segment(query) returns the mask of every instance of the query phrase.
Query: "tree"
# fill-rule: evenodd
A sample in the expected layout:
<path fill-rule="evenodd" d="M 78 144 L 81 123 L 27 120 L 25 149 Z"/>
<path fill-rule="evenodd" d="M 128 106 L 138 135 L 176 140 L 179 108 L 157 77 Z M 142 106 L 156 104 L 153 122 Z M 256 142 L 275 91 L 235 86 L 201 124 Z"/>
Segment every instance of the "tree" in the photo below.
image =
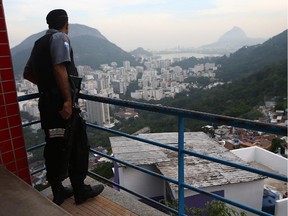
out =
<path fill-rule="evenodd" d="M 280 148 L 280 153 L 283 154 L 284 154 L 284 148 L 281 144 L 285 142 L 285 141 L 279 138 L 276 138 L 272 140 L 272 143 L 271 152 L 278 153 L 278 149 Z"/>

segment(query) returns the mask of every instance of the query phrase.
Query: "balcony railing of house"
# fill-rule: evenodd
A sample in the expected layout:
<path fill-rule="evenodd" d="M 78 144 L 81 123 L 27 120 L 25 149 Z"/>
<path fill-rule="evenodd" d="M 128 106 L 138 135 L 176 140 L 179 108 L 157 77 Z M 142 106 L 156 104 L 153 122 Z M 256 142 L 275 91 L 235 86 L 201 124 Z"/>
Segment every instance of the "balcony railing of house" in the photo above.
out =
<path fill-rule="evenodd" d="M 186 183 L 184 180 L 184 155 L 194 156 L 200 158 L 254 173 L 282 181 L 287 183 L 287 176 L 277 174 L 258 169 L 213 157 L 197 153 L 197 152 L 186 150 L 184 147 L 184 119 L 192 119 L 204 121 L 217 124 L 221 124 L 231 126 L 269 133 L 283 136 L 287 136 L 287 127 L 283 126 L 275 125 L 248 120 L 224 116 L 176 108 L 167 107 L 159 105 L 153 105 L 146 103 L 142 103 L 90 95 L 80 94 L 81 99 L 93 101 L 125 107 L 160 113 L 178 117 L 178 147 L 169 146 L 169 145 L 149 140 L 143 138 L 93 124 L 87 122 L 87 126 L 97 129 L 129 138 L 174 151 L 178 153 L 178 179 L 173 179 L 163 175 L 151 171 L 144 168 L 124 161 L 100 152 L 90 149 L 91 152 L 100 155 L 113 161 L 135 169 L 150 175 L 158 177 L 164 180 L 178 185 L 178 209 L 173 209 L 142 195 L 123 187 L 120 185 L 94 173 L 90 173 L 107 182 L 140 198 L 157 205 L 161 208 L 178 215 L 185 215 L 184 196 L 184 188 L 189 189 L 199 193 L 205 194 L 219 200 L 252 213 L 265 216 L 272 215 L 251 207 L 234 201 Z M 38 98 L 40 94 L 32 94 L 18 97 L 18 102 Z M 35 149 L 43 147 L 46 143 L 41 143 L 26 150 L 31 151 Z M 27 124 L 23 124 L 23 127 L 38 123 L 40 121 L 35 121 Z M 32 175 L 41 172 L 44 168 L 42 168 L 30 174 Z"/>

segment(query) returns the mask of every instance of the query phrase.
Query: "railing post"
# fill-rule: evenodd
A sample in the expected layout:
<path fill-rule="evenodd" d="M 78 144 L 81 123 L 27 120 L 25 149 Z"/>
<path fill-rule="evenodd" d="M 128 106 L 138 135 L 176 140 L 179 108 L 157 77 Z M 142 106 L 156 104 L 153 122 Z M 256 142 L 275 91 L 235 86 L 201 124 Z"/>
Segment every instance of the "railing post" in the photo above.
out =
<path fill-rule="evenodd" d="M 184 119 L 181 115 L 179 118 L 178 127 L 178 183 L 179 181 L 178 190 L 178 215 L 183 216 L 181 215 L 185 215 L 184 208 L 185 207 L 184 200 L 184 157 L 184 152 L 183 154 L 184 146 Z"/>

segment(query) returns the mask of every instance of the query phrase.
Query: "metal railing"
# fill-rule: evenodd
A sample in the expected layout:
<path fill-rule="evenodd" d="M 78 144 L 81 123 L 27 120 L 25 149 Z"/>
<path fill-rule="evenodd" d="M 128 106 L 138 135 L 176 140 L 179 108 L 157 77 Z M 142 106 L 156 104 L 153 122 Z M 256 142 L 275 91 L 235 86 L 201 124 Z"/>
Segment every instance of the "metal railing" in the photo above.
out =
<path fill-rule="evenodd" d="M 259 215 L 272 215 L 267 213 L 243 204 L 230 200 L 218 195 L 193 186 L 185 183 L 184 180 L 184 155 L 189 155 L 229 166 L 255 173 L 282 181 L 287 182 L 287 176 L 284 176 L 258 169 L 213 157 L 200 154 L 196 152 L 185 150 L 184 145 L 184 119 L 187 118 L 231 126 L 243 128 L 285 136 L 287 135 L 287 127 L 283 126 L 275 125 L 237 118 L 230 117 L 195 111 L 176 108 L 167 107 L 159 105 L 153 105 L 146 103 L 142 103 L 90 95 L 80 94 L 81 99 L 94 101 L 126 107 L 176 116 L 178 117 L 178 147 L 175 147 L 149 140 L 97 125 L 93 124 L 87 123 L 88 126 L 94 128 L 143 142 L 178 152 L 178 179 L 172 179 L 170 178 L 151 171 L 139 166 L 134 165 L 102 153 L 91 149 L 90 151 L 117 162 L 133 168 L 150 175 L 156 176 L 164 180 L 178 185 L 178 210 L 163 206 L 161 203 L 160 206 L 169 211 L 179 215 L 185 215 L 184 196 L 184 188 L 189 189 L 212 197 L 216 199 L 253 213 Z M 151 202 L 157 202 L 141 195 L 122 187 L 122 186 L 110 181 L 110 183 L 137 196 L 144 198 Z M 37 98 L 38 94 L 19 96 L 17 100 L 22 101 Z M 35 122 L 28 124 L 39 123 L 36 120 Z"/>

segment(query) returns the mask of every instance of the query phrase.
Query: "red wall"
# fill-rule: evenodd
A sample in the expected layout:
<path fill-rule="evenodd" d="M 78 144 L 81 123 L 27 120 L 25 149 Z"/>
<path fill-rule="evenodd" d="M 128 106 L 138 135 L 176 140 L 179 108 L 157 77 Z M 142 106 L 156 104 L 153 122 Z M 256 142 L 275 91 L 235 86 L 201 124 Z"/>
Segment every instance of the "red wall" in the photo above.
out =
<path fill-rule="evenodd" d="M 13 70 L 10 50 L 7 31 L 5 20 L 5 16 L 4 11 L 2 0 L 0 0 L 0 165 L 4 165 L 7 169 L 28 183 L 31 184 L 30 174 L 28 165 L 27 156 L 23 134 L 19 109 L 16 90 Z"/>

